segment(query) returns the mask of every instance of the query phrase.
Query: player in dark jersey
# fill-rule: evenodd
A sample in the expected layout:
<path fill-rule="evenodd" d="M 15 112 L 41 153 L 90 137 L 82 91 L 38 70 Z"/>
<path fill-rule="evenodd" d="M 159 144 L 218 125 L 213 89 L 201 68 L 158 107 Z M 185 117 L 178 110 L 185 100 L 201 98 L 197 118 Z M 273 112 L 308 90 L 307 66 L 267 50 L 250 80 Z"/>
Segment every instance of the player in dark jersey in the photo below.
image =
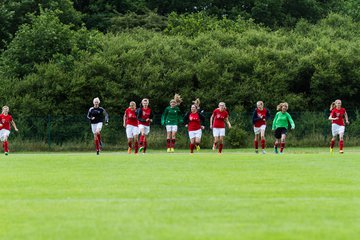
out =
<path fill-rule="evenodd" d="M 3 146 L 5 155 L 8 155 L 9 150 L 8 149 L 8 138 L 10 134 L 10 128 L 11 130 L 10 124 L 12 124 L 14 128 L 15 131 L 19 131 L 18 130 L 14 121 L 13 120 L 12 116 L 9 113 L 9 107 L 7 106 L 3 106 L 2 110 L 2 114 L 0 116 L 0 139 L 3 143 Z"/>
<path fill-rule="evenodd" d="M 266 153 L 265 148 L 266 142 L 265 138 L 266 122 L 270 117 L 270 112 L 265 107 L 264 109 L 264 104 L 262 101 L 258 101 L 257 104 L 257 108 L 254 110 L 252 119 L 254 132 L 255 136 L 254 141 L 255 152 L 258 153 L 258 146 L 259 134 L 261 138 L 261 142 L 262 152 L 264 154 Z"/>
<path fill-rule="evenodd" d="M 138 125 L 140 133 L 139 150 L 141 152 L 146 153 L 147 147 L 147 135 L 149 134 L 150 130 L 150 124 L 152 121 L 153 115 L 152 111 L 149 107 L 149 99 L 145 98 L 144 98 L 141 103 L 141 107 L 137 109 L 137 113 Z"/>
<path fill-rule="evenodd" d="M 103 119 L 105 115 L 105 123 L 107 126 L 109 119 L 109 118 L 108 114 L 105 109 L 99 106 L 100 102 L 99 98 L 94 98 L 93 101 L 94 106 L 89 109 L 87 116 L 91 123 L 91 128 L 94 135 L 94 141 L 97 155 L 99 155 L 100 149 L 102 145 L 101 138 L 101 132 L 103 125 Z"/>

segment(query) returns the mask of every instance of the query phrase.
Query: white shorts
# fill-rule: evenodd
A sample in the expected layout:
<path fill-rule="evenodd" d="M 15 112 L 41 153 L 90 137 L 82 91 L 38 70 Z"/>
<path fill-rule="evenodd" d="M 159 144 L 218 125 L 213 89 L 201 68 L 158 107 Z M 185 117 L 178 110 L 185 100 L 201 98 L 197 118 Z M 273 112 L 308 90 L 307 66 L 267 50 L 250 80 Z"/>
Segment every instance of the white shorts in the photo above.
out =
<path fill-rule="evenodd" d="M 177 132 L 178 128 L 178 126 L 176 125 L 166 125 L 166 131 L 169 132 Z"/>
<path fill-rule="evenodd" d="M 189 131 L 189 137 L 190 139 L 195 138 L 201 138 L 202 134 L 202 130 L 200 128 L 199 130 L 193 131 Z"/>
<path fill-rule="evenodd" d="M 216 137 L 220 137 L 225 136 L 225 128 L 213 128 L 213 136 Z"/>
<path fill-rule="evenodd" d="M 6 129 L 1 129 L 0 132 L 0 140 L 3 141 L 4 141 L 6 136 L 7 138 L 10 134 L 10 131 Z"/>
<path fill-rule="evenodd" d="M 91 128 L 94 135 L 96 131 L 100 132 L 102 130 L 103 122 L 98 122 L 100 123 L 91 124 Z"/>
<path fill-rule="evenodd" d="M 266 127 L 266 125 L 263 125 L 259 127 L 254 127 L 254 133 L 256 134 L 260 134 L 262 130 L 265 131 Z"/>
<path fill-rule="evenodd" d="M 150 131 L 150 126 L 146 126 L 146 125 L 139 124 L 138 129 L 139 127 L 140 134 L 141 132 L 141 130 L 144 129 L 145 136 L 146 135 L 148 135 Z"/>
<path fill-rule="evenodd" d="M 127 125 L 126 128 L 126 132 L 127 138 L 134 138 L 135 135 L 139 135 L 140 131 L 139 133 L 139 127 L 131 125 Z"/>
<path fill-rule="evenodd" d="M 335 136 L 341 134 L 339 133 L 344 133 L 345 131 L 345 126 L 341 126 L 337 124 L 334 124 L 333 122 L 332 127 L 332 135 Z"/>

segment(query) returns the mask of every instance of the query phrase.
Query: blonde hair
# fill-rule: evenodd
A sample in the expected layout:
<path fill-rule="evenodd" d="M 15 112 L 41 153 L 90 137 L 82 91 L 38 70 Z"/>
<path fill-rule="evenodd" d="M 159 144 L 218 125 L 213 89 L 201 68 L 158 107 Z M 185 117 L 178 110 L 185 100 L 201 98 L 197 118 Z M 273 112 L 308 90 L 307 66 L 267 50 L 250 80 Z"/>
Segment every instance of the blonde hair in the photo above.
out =
<path fill-rule="evenodd" d="M 219 107 L 221 104 L 222 106 L 223 104 L 226 109 L 226 105 L 225 102 L 219 102 Z"/>
<path fill-rule="evenodd" d="M 148 98 L 144 98 L 143 100 L 142 98 L 141 104 L 144 104 L 142 103 L 147 102 L 149 105 L 149 99 Z"/>
<path fill-rule="evenodd" d="M 170 102 L 174 101 L 176 104 L 176 105 L 180 105 L 182 102 L 183 101 L 180 95 L 176 93 L 174 96 L 174 97 Z"/>
<path fill-rule="evenodd" d="M 100 103 L 100 99 L 97 97 L 93 99 L 93 103 L 96 101 Z"/>
<path fill-rule="evenodd" d="M 277 111 L 281 111 L 283 106 L 286 106 L 288 109 L 288 103 L 286 102 L 282 102 L 284 103 L 280 103 L 277 107 Z"/>
<path fill-rule="evenodd" d="M 2 111 L 3 113 L 5 108 L 6 109 L 9 111 L 9 107 L 5 105 L 5 106 L 2 107 Z"/>
<path fill-rule="evenodd" d="M 136 107 L 136 102 L 132 101 L 129 103 L 129 106 L 135 105 Z"/>
<path fill-rule="evenodd" d="M 335 100 L 335 101 L 331 103 L 330 107 L 330 111 L 332 111 L 336 106 L 336 102 L 340 101 L 341 104 L 341 101 L 342 100 L 339 99 Z"/>
<path fill-rule="evenodd" d="M 261 101 L 257 101 L 256 105 L 258 106 L 258 105 L 262 104 L 263 105 L 264 104 L 263 101 L 259 100 Z"/>
<path fill-rule="evenodd" d="M 193 101 L 191 102 L 198 108 L 200 108 L 200 103 L 201 103 L 199 98 L 198 98 Z"/>

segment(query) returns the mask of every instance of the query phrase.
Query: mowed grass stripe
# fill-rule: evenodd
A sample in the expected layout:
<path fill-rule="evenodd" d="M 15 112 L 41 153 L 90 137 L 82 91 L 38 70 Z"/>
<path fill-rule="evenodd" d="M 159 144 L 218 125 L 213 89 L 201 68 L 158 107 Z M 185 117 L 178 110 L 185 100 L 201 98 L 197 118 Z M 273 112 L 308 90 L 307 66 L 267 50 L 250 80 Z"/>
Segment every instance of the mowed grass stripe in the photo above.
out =
<path fill-rule="evenodd" d="M 104 153 L 97 157 L 93 153 L 73 154 L 14 154 L 0 159 L 0 178 L 2 185 L 0 192 L 0 237 L 6 239 L 205 239 L 312 239 L 316 238 L 337 239 L 353 239 L 360 234 L 358 227 L 360 222 L 360 185 L 359 168 L 360 154 L 354 150 L 343 155 L 323 153 L 290 154 L 278 155 L 256 155 L 250 152 L 237 154 L 235 152 L 221 155 L 206 153 L 190 155 L 186 153 L 170 154 L 128 155 L 113 153 Z"/>

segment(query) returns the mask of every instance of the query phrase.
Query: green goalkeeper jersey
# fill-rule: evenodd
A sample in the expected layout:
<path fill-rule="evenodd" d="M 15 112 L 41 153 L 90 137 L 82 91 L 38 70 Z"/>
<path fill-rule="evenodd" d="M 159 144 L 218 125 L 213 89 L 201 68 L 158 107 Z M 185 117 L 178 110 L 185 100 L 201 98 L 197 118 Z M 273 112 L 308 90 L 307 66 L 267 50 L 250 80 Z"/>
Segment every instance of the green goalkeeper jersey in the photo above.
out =
<path fill-rule="evenodd" d="M 283 127 L 287 129 L 290 122 L 291 128 L 295 128 L 295 124 L 292 118 L 288 112 L 283 113 L 283 112 L 280 111 L 275 115 L 272 126 L 272 130 L 274 130 L 278 128 Z"/>
<path fill-rule="evenodd" d="M 178 124 L 183 122 L 181 112 L 179 108 L 180 107 L 175 106 L 174 108 L 171 108 L 171 106 L 168 106 L 165 110 L 163 114 L 162 113 L 161 124 L 164 125 L 178 125 Z"/>

